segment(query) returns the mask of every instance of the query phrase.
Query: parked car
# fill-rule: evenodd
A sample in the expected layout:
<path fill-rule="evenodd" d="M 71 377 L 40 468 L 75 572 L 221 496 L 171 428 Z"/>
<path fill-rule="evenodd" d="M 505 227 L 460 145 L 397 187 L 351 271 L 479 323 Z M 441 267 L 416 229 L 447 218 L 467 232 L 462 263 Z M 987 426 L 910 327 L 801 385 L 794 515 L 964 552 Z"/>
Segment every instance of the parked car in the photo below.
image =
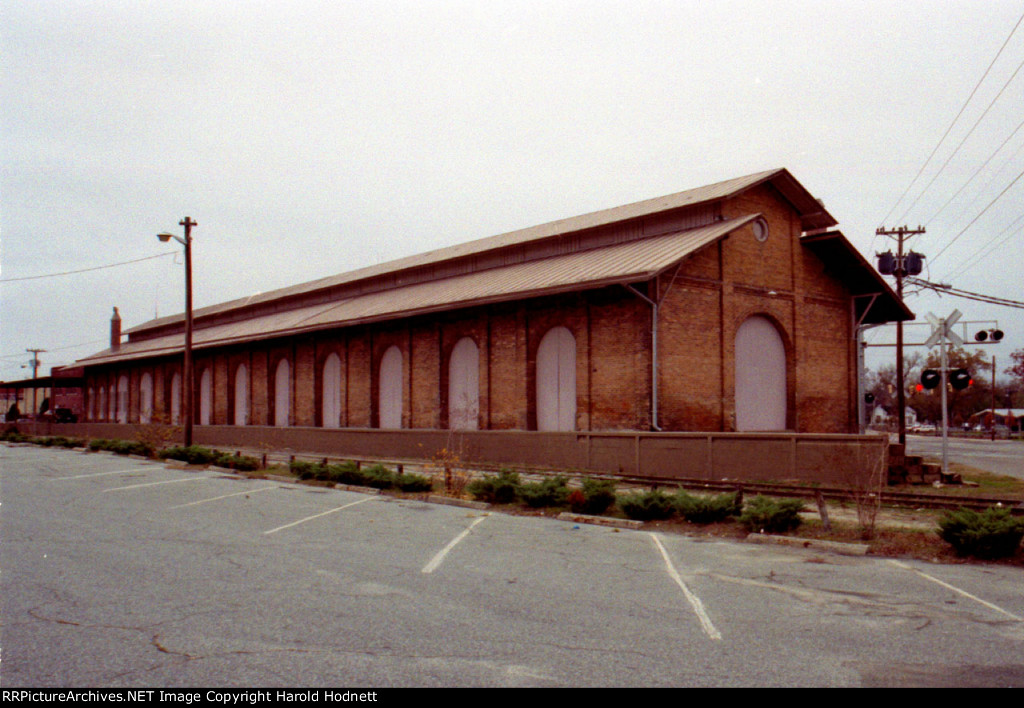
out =
<path fill-rule="evenodd" d="M 77 415 L 69 408 L 57 408 L 54 413 L 54 422 L 59 423 L 77 423 Z"/>

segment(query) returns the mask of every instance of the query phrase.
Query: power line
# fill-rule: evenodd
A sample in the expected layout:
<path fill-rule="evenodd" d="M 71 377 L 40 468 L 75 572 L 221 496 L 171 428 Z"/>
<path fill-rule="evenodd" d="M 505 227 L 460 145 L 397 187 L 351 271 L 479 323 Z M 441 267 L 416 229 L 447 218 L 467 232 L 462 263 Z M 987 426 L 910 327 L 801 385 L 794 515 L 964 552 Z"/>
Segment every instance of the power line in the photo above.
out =
<path fill-rule="evenodd" d="M 0 283 L 40 279 L 64 276 L 80 273 L 116 267 L 158 258 L 163 258 L 176 255 L 175 251 L 136 259 L 122 262 L 82 269 L 41 275 L 0 279 Z"/>
<path fill-rule="evenodd" d="M 991 154 L 977 169 L 971 176 L 931 217 L 927 219 L 925 223 L 931 223 L 939 216 L 954 199 L 962 193 L 1006 145 L 1017 133 L 1024 125 L 1023 119 L 1012 132 Z"/>
<path fill-rule="evenodd" d="M 51 352 L 63 351 L 80 347 L 94 345 L 107 341 L 103 339 L 98 339 L 77 344 L 60 347 L 49 350 Z M 20 358 L 25 355 L 20 353 L 18 354 L 4 355 L 0 355 L 0 359 L 11 359 Z"/>
<path fill-rule="evenodd" d="M 951 246 L 975 223 L 984 215 L 993 204 L 997 201 L 1024 176 L 1024 171 L 1023 171 L 1008 185 L 969 223 L 945 246 L 934 256 L 930 259 L 932 264 Z"/>
<path fill-rule="evenodd" d="M 1024 66 L 1023 60 L 1011 76 L 972 126 L 968 132 L 961 140 L 929 182 L 906 210 L 903 216 L 898 220 L 903 220 L 916 204 L 919 199 L 923 196 L 941 174 L 956 155 L 988 113 L 996 102 L 1003 94 L 1006 89 Z"/>
<path fill-rule="evenodd" d="M 955 275 L 965 272 L 975 265 L 980 259 L 986 256 L 1011 238 L 1019 233 L 1016 229 L 1020 221 L 1024 220 L 1024 214 L 1022 214 L 1004 229 L 993 237 L 989 242 L 981 247 L 971 256 L 965 259 L 944 277 L 951 280 Z"/>
<path fill-rule="evenodd" d="M 1015 308 L 1024 309 L 1024 302 L 991 296 L 953 288 L 952 286 L 934 283 L 926 280 L 915 278 L 909 278 L 907 281 L 914 285 L 954 296 L 986 303 Z"/>
<path fill-rule="evenodd" d="M 1024 19 L 1024 14 L 1022 14 L 984 73 L 930 154 L 909 185 L 896 201 L 882 220 L 883 224 L 888 221 L 891 215 L 923 173 L 954 126 L 957 122 L 998 59 L 1021 23 Z"/>

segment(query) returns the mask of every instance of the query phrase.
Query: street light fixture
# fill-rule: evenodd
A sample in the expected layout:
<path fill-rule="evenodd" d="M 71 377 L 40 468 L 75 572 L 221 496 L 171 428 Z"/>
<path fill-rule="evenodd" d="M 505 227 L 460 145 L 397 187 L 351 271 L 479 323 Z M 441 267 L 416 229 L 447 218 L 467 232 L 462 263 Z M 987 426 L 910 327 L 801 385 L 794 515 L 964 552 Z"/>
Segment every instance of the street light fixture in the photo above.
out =
<path fill-rule="evenodd" d="M 192 345 L 193 323 L 192 299 L 191 238 L 191 229 L 198 224 L 187 216 L 178 224 L 184 227 L 184 238 L 168 233 L 161 233 L 156 236 L 160 241 L 166 243 L 172 239 L 183 245 L 185 257 L 185 283 L 186 317 L 185 343 L 183 371 L 184 393 L 184 443 L 186 447 L 191 446 L 193 441 L 193 420 L 194 378 L 192 372 Z"/>

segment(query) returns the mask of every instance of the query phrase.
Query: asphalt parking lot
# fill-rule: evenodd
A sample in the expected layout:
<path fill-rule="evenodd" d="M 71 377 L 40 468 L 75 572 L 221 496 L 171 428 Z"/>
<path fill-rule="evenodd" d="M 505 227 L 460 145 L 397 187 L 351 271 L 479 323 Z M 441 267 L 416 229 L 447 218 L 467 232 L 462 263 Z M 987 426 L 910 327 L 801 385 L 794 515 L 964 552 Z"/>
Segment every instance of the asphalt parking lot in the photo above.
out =
<path fill-rule="evenodd" d="M 266 480 L 249 480 L 210 470 L 179 470 L 142 460 L 33 447 L 0 447 L 0 546 L 2 550 L 0 680 L 6 686 L 882 686 L 1024 685 L 1024 571 L 1000 566 L 945 565 L 838 556 L 812 551 L 589 526 L 543 518 L 522 517 Z"/>

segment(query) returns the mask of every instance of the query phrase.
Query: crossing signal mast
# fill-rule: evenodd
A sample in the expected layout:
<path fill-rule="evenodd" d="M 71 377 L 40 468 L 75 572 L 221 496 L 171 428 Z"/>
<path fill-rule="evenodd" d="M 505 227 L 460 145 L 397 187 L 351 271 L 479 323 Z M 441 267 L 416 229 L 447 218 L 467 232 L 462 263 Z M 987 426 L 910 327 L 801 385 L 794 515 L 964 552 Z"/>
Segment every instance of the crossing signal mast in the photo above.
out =
<path fill-rule="evenodd" d="M 894 255 L 891 250 L 878 255 L 879 273 L 895 276 L 896 281 L 896 291 L 901 302 L 903 298 L 903 278 L 918 275 L 922 272 L 924 255 L 912 251 L 908 253 L 904 251 L 905 242 L 909 237 L 925 233 L 925 229 L 919 225 L 916 230 L 904 226 L 889 230 L 881 226 L 876 231 L 876 235 L 881 235 L 897 240 L 897 250 Z M 903 323 L 900 319 L 897 323 L 896 362 L 898 420 L 898 440 L 901 445 L 906 445 L 906 399 L 903 368 Z"/>

